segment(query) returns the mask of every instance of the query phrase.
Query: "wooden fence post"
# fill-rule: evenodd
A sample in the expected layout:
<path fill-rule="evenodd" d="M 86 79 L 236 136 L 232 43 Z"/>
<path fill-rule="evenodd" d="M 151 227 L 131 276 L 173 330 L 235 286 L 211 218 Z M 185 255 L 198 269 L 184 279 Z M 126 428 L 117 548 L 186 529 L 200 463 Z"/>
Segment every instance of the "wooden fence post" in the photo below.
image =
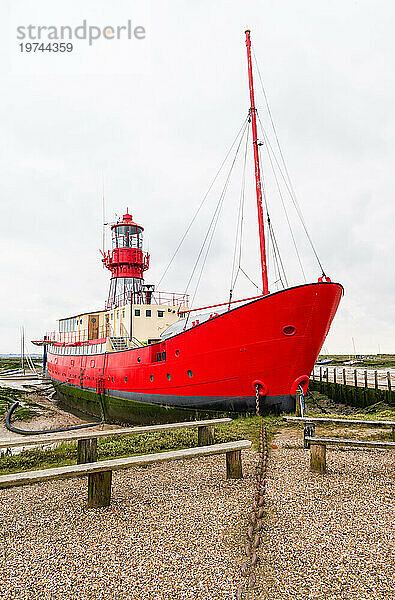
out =
<path fill-rule="evenodd" d="M 310 450 L 310 468 L 312 472 L 326 473 L 326 444 L 317 444 L 311 443 Z"/>
<path fill-rule="evenodd" d="M 227 479 L 239 479 L 243 478 L 241 456 L 241 450 L 226 452 L 226 470 L 227 474 L 226 475 Z"/>
<path fill-rule="evenodd" d="M 326 382 L 329 382 L 329 369 L 327 366 L 326 371 Z"/>
<path fill-rule="evenodd" d="M 91 438 L 89 439 L 84 439 L 78 440 L 77 457 L 77 463 L 80 464 L 84 463 L 97 462 L 97 438 Z"/>
<path fill-rule="evenodd" d="M 346 377 L 346 370 L 347 369 L 343 368 L 343 383 L 345 386 L 347 382 Z"/>
<path fill-rule="evenodd" d="M 392 441 L 394 441 L 395 443 L 395 426 L 393 426 L 392 429 Z"/>
<path fill-rule="evenodd" d="M 387 379 L 388 391 L 391 392 L 391 375 L 389 371 L 387 371 Z"/>
<path fill-rule="evenodd" d="M 95 508 L 109 506 L 111 499 L 111 494 L 112 470 L 88 474 L 88 507 Z"/>
<path fill-rule="evenodd" d="M 198 446 L 205 446 L 209 445 L 214 444 L 214 435 L 215 437 L 214 429 L 215 429 L 213 425 L 208 425 L 210 426 L 199 426 L 198 429 Z"/>
<path fill-rule="evenodd" d="M 304 422 L 304 448 L 310 448 L 310 442 L 306 441 L 306 437 L 314 437 L 315 435 L 315 424 L 306 422 L 305 424 Z"/>
<path fill-rule="evenodd" d="M 377 391 L 378 387 L 378 374 L 376 369 L 374 372 L 374 382 L 375 388 Z"/>
<path fill-rule="evenodd" d="M 357 369 L 354 369 L 354 384 L 356 388 L 358 386 L 357 373 Z"/>
<path fill-rule="evenodd" d="M 364 385 L 366 389 L 368 386 L 368 379 L 367 370 L 365 370 L 364 373 Z"/>
<path fill-rule="evenodd" d="M 336 367 L 334 367 L 333 372 L 333 381 L 336 385 L 337 380 L 336 373 Z"/>
<path fill-rule="evenodd" d="M 322 382 L 322 367 L 320 367 L 320 380 L 319 378 L 321 384 Z"/>

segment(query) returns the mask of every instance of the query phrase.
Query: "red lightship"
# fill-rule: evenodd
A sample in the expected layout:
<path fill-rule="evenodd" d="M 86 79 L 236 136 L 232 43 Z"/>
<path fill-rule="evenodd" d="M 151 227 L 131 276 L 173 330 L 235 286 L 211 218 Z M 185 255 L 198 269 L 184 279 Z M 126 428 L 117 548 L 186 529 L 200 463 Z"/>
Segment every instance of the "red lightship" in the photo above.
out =
<path fill-rule="evenodd" d="M 251 103 L 247 127 L 251 125 L 255 173 L 262 281 L 262 294 L 253 298 L 224 302 L 198 309 L 190 309 L 188 295 L 163 293 L 144 283 L 144 273 L 149 267 L 149 255 L 143 251 L 143 227 L 135 222 L 128 212 L 112 226 L 112 249 L 103 255 L 104 265 L 112 272 L 108 299 L 103 310 L 80 314 L 59 320 L 59 331 L 44 338 L 48 372 L 59 395 L 69 406 L 91 415 L 103 416 L 107 421 L 136 423 L 188 419 L 204 415 L 255 410 L 257 397 L 261 410 L 292 411 L 295 407 L 295 394 L 299 386 L 306 393 L 310 374 L 326 337 L 342 296 L 343 287 L 322 274 L 318 281 L 269 293 L 259 147 L 251 56 L 250 32 L 246 31 L 250 99 Z M 271 224 L 266 221 L 266 234 Z"/>

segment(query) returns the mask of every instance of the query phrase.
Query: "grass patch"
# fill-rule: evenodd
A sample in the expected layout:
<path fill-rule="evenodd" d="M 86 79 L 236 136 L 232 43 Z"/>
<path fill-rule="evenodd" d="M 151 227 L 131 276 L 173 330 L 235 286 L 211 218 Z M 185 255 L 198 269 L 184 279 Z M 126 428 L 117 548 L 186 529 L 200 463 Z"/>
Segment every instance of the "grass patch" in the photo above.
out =
<path fill-rule="evenodd" d="M 198 442 L 197 428 L 161 432 L 137 434 L 98 440 L 98 460 L 106 460 L 135 455 L 154 453 L 191 447 L 196 447 Z M 71 464 L 75 464 L 77 460 L 77 443 L 64 443 L 54 448 L 48 449 L 39 449 L 27 450 L 12 456 L 7 455 L 0 458 L 0 474 L 31 470 L 35 470 Z M 256 449 L 258 447 L 260 427 L 263 419 L 267 426 L 269 440 L 281 422 L 278 417 L 256 417 L 236 418 L 232 423 L 215 426 L 215 443 L 224 443 L 241 439 L 248 439 L 252 441 Z"/>
<path fill-rule="evenodd" d="M 35 403 L 26 399 L 27 393 L 7 387 L 0 387 L 0 418 L 5 416 L 12 404 L 16 400 L 24 404 L 18 408 L 14 414 L 14 419 L 22 421 L 26 421 L 34 416 L 35 412 L 32 408 L 43 408 Z"/>

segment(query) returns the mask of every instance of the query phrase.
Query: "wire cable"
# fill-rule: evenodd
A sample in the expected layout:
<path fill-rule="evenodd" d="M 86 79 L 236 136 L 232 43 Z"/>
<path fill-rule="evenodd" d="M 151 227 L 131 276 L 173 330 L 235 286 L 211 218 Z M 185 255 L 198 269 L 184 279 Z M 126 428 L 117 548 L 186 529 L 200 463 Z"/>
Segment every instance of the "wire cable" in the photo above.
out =
<path fill-rule="evenodd" d="M 224 166 L 228 158 L 240 135 L 243 131 L 247 122 L 248 116 L 243 122 L 242 126 L 238 131 L 219 168 L 215 176 L 211 182 L 199 206 L 188 225 L 186 230 L 182 236 L 179 243 L 176 248 L 168 264 L 157 285 L 157 289 L 162 282 L 181 247 L 191 228 L 204 204 L 211 190 Z"/>

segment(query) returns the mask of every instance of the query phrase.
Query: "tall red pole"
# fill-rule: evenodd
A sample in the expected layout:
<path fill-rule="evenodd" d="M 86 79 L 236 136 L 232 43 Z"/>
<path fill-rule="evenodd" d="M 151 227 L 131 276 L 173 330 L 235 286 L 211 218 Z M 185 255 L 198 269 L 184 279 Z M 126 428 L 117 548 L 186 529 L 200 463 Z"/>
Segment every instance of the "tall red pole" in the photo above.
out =
<path fill-rule="evenodd" d="M 260 246 L 262 281 L 263 295 L 269 294 L 266 258 L 264 224 L 262 202 L 262 189 L 260 171 L 260 167 L 257 137 L 256 112 L 254 94 L 253 79 L 251 55 L 251 47 L 250 30 L 245 30 L 246 39 L 248 66 L 249 84 L 251 107 L 251 118 L 253 142 L 253 146 L 255 169 L 256 191 Z"/>

